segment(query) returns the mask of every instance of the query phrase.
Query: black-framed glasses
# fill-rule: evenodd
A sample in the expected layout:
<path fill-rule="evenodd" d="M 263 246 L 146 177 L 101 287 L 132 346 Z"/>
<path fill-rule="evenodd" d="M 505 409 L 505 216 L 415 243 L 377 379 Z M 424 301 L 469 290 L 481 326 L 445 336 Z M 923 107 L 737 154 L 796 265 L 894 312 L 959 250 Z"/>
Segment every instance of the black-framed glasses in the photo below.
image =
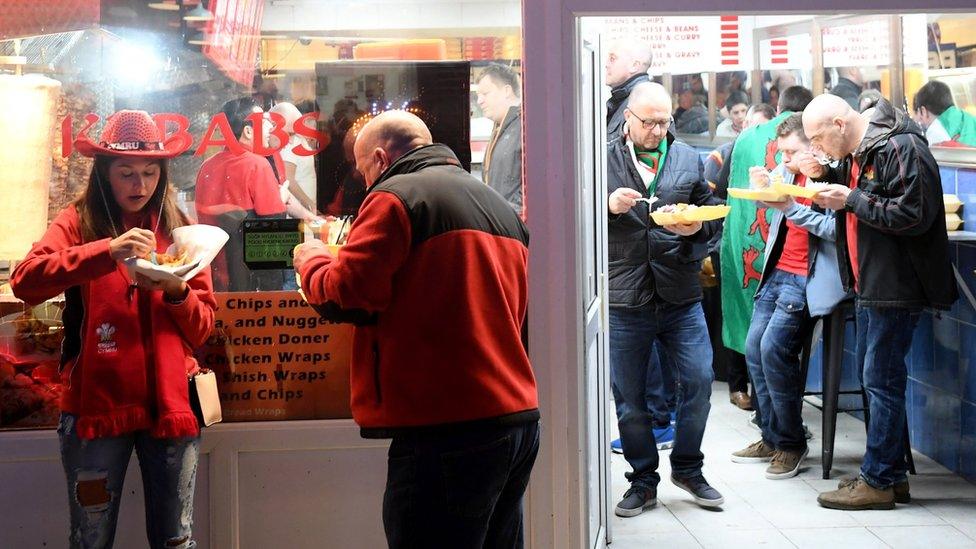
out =
<path fill-rule="evenodd" d="M 635 114 L 630 108 L 625 109 L 630 112 L 632 116 L 641 122 L 642 126 L 645 130 L 651 130 L 658 126 L 662 130 L 666 131 L 670 126 L 674 124 L 674 120 L 672 116 L 665 120 L 658 120 L 644 119 Z"/>

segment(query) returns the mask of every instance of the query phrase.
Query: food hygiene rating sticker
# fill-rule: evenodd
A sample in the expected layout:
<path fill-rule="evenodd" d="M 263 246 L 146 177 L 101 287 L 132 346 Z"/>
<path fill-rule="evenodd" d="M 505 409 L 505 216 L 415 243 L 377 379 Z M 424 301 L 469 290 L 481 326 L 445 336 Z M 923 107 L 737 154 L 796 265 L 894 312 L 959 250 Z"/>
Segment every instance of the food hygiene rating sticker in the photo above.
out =
<path fill-rule="evenodd" d="M 302 242 L 302 234 L 299 229 L 299 219 L 270 219 L 268 220 L 247 220 L 243 222 L 244 261 L 249 269 L 278 269 L 289 268 L 293 266 L 293 249 Z"/>

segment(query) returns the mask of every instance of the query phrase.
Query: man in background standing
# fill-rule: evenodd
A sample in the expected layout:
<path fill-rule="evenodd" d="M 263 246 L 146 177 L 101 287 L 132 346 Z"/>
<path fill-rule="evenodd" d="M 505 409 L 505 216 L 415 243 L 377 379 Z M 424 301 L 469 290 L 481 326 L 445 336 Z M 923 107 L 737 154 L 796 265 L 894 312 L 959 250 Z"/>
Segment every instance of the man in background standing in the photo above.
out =
<path fill-rule="evenodd" d="M 936 80 L 932 80 L 921 87 L 915 96 L 914 101 L 915 121 L 926 130 L 926 137 L 930 145 L 976 147 L 976 116 L 962 110 L 955 106 L 951 91 L 947 84 Z"/>
<path fill-rule="evenodd" d="M 284 118 L 285 124 L 283 129 L 289 136 L 289 140 L 279 152 L 285 168 L 285 178 L 289 183 L 289 190 L 295 199 L 305 208 L 313 212 L 317 210 L 315 200 L 317 189 L 314 155 L 304 156 L 299 155 L 291 150 L 298 146 L 308 149 L 314 149 L 306 138 L 296 132 L 294 127 L 302 115 L 295 105 L 285 102 L 279 102 L 269 112 L 279 114 Z"/>
<path fill-rule="evenodd" d="M 522 143 L 520 105 L 520 88 L 518 76 L 510 67 L 498 64 L 490 64 L 480 75 L 477 86 L 477 101 L 485 116 L 494 122 L 494 129 L 486 150 L 483 166 L 483 180 L 493 189 L 505 198 L 517 213 L 523 217 L 524 191 L 522 181 Z"/>
<path fill-rule="evenodd" d="M 611 88 L 611 96 L 607 103 L 607 132 L 608 140 L 616 139 L 624 124 L 624 110 L 631 92 L 639 83 L 650 82 L 648 72 L 652 63 L 652 45 L 645 40 L 637 38 L 628 38 L 615 40 L 609 45 L 605 67 L 605 84 Z"/>
<path fill-rule="evenodd" d="M 830 93 L 843 99 L 856 111 L 860 111 L 860 95 L 864 89 L 864 79 L 860 70 L 858 67 L 837 67 L 838 79 L 836 84 L 831 88 Z"/>

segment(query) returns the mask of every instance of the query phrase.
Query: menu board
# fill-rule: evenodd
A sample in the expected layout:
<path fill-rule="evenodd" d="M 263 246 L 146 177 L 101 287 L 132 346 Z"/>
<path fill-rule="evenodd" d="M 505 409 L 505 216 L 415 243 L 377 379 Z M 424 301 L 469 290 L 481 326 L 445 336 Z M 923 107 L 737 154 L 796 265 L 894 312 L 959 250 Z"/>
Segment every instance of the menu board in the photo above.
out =
<path fill-rule="evenodd" d="M 754 22 L 752 17 L 726 16 L 713 16 L 697 17 L 664 16 L 658 17 L 609 17 L 604 19 L 604 34 L 609 37 L 638 37 L 649 42 L 652 48 L 653 56 L 650 72 L 654 74 L 684 74 L 714 71 L 718 72 L 751 69 L 752 63 L 751 36 Z"/>
<path fill-rule="evenodd" d="M 890 64 L 890 52 L 889 23 L 886 18 L 855 24 L 826 27 L 822 30 L 823 44 L 823 61 L 824 67 L 872 66 L 885 66 Z"/>
<path fill-rule="evenodd" d="M 324 320 L 295 292 L 238 292 L 217 294 L 218 304 L 214 335 L 195 353 L 200 365 L 216 372 L 224 421 L 242 421 L 351 418 L 349 395 L 349 373 L 352 343 L 352 326 Z"/>

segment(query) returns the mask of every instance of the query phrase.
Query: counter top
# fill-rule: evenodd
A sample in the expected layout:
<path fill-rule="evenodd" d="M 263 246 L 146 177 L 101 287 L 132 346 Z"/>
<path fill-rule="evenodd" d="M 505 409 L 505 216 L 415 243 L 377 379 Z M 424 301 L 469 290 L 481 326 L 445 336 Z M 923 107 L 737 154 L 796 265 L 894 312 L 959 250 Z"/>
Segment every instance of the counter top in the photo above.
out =
<path fill-rule="evenodd" d="M 976 241 L 976 232 L 968 231 L 949 231 L 948 234 L 949 241 L 960 242 L 972 241 Z"/>

